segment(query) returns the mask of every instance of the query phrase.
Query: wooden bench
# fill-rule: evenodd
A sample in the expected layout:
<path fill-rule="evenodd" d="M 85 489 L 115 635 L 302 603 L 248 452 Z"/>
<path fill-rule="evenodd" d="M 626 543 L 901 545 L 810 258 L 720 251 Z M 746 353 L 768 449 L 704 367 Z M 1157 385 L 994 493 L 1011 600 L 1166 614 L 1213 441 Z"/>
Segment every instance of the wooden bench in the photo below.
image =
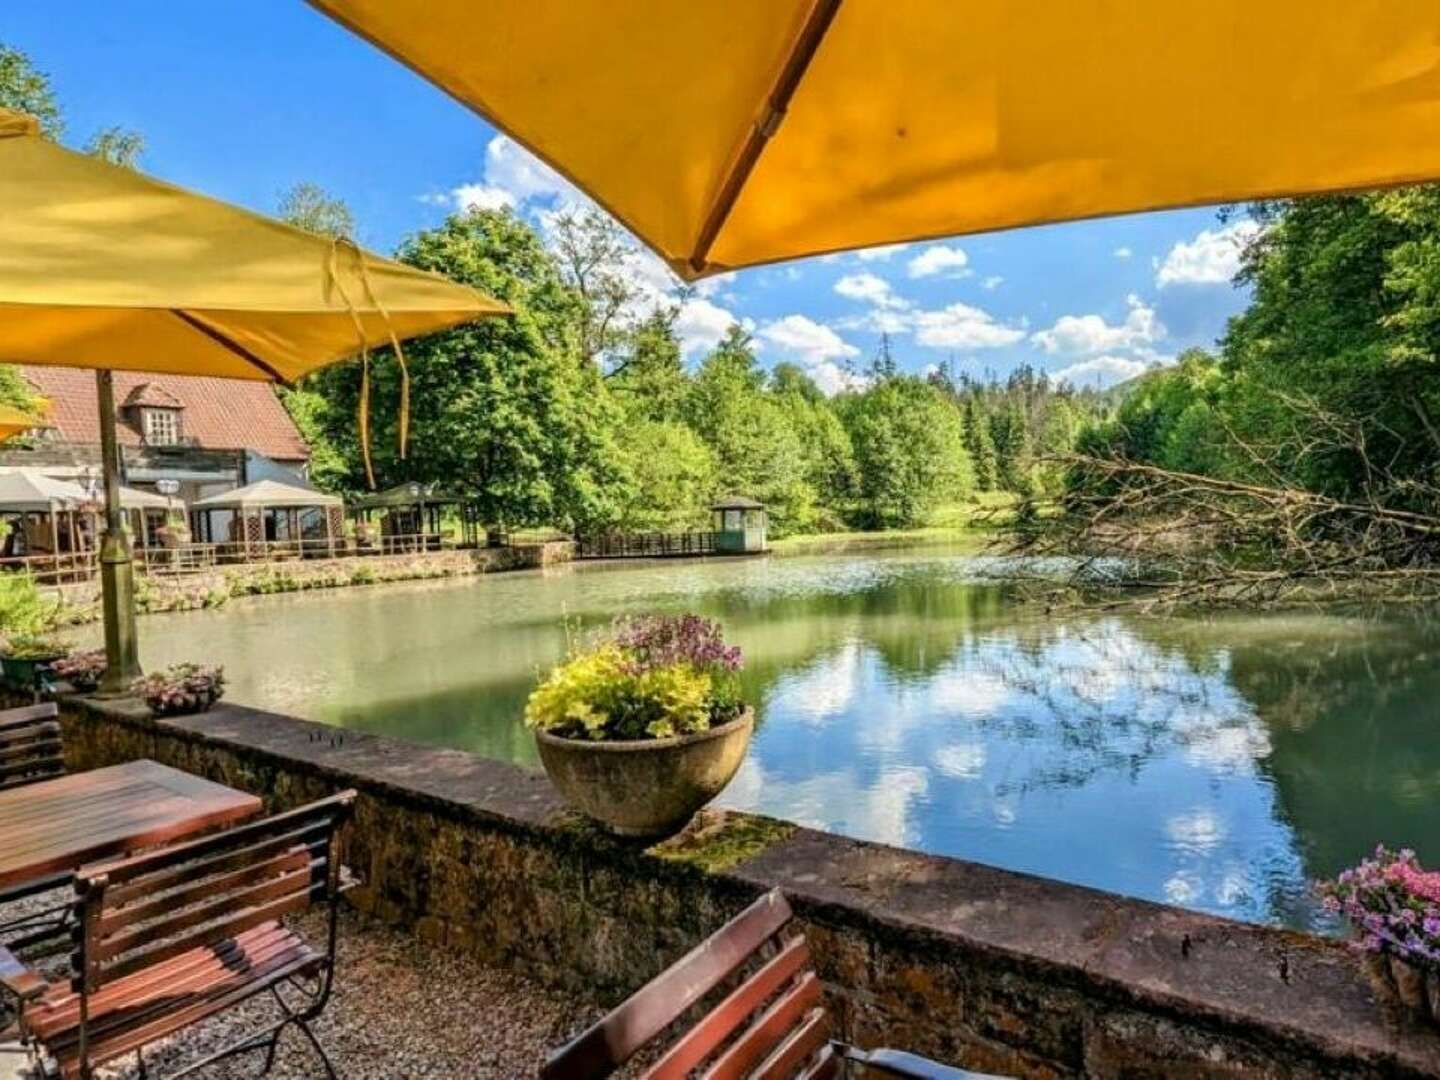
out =
<path fill-rule="evenodd" d="M 336 1073 L 308 1024 L 325 1008 L 333 986 L 338 896 L 351 884 L 339 868 L 336 833 L 351 812 L 356 793 L 351 790 L 301 808 L 200 839 L 82 868 L 75 876 L 76 948 L 69 978 L 51 984 L 0 950 L 0 982 L 22 1002 L 18 1029 L 36 1056 L 48 1056 L 63 1078 L 88 1078 L 99 1064 L 134 1052 L 144 1076 L 143 1047 L 268 990 L 275 997 L 283 1018 L 173 1074 L 179 1076 L 240 1053 L 265 1049 L 268 1073 L 280 1034 L 293 1025 L 311 1044 L 330 1077 Z M 281 922 L 321 902 L 330 904 L 327 940 L 318 950 Z"/>
<path fill-rule="evenodd" d="M 551 1056 L 541 1070 L 542 1080 L 595 1080 L 606 1077 L 670 1029 L 681 1016 L 738 973 L 740 982 L 701 1018 L 678 1034 L 642 1076 L 647 1080 L 680 1080 L 697 1072 L 707 1080 L 790 1080 L 826 1080 L 851 1067 L 864 1074 L 925 1080 L 986 1080 L 985 1075 L 940 1064 L 915 1055 L 893 1050 L 863 1051 L 835 1040 L 803 934 L 784 934 L 794 915 L 779 889 L 765 895 L 593 1026 Z"/>
<path fill-rule="evenodd" d="M 59 776 L 65 772 L 62 736 L 56 703 L 48 702 L 24 707 L 0 710 L 0 791 Z"/>

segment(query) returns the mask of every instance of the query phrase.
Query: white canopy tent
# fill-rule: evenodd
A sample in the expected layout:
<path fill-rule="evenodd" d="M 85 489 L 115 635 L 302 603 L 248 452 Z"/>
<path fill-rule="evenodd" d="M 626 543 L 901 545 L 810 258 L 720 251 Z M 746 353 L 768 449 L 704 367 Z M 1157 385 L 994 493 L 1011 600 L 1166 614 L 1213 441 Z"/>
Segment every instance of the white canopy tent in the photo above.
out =
<path fill-rule="evenodd" d="M 67 547 L 72 552 L 93 548 L 98 531 L 98 516 L 102 509 L 100 493 L 73 481 L 48 475 L 32 467 L 12 467 L 0 471 L 0 515 L 20 516 L 27 553 L 56 554 Z M 145 512 L 167 511 L 171 504 L 164 496 L 135 488 L 120 486 L 120 508 L 134 514 L 131 529 L 143 544 L 146 533 L 143 520 Z M 82 521 L 89 527 L 88 535 L 83 531 Z M 41 515 L 48 516 L 48 523 L 40 521 Z"/>
<path fill-rule="evenodd" d="M 262 551 L 267 543 L 280 539 L 280 522 L 285 522 L 286 540 L 304 545 L 302 511 L 319 511 L 324 524 L 324 544 L 333 552 L 338 525 L 343 523 L 344 502 L 340 498 L 315 490 L 270 479 L 264 479 L 234 490 L 223 492 L 198 500 L 191 505 L 191 511 L 204 526 L 196 532 L 204 539 L 215 540 L 212 513 L 227 511 L 234 515 L 230 523 L 230 542 L 243 544 L 247 557 L 256 544 Z M 266 514 L 271 514 L 272 528 L 266 528 Z"/>

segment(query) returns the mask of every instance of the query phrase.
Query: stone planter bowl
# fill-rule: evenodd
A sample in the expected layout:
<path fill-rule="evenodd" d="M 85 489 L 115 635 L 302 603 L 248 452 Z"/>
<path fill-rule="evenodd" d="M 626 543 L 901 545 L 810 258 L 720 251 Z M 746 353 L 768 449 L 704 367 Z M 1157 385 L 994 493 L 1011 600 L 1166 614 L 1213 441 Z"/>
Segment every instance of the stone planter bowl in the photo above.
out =
<path fill-rule="evenodd" d="M 733 778 L 744 757 L 754 729 L 754 712 L 748 708 L 740 717 L 705 732 L 667 739 L 593 742 L 559 737 L 537 730 L 535 734 L 541 760 L 553 784 L 572 805 L 619 836 L 664 838 L 681 830 L 701 807 L 718 795 Z"/>
<path fill-rule="evenodd" d="M 1394 992 L 1403 1005 L 1416 1017 L 1435 1026 L 1440 1026 L 1440 971 L 1415 965 L 1399 955 L 1381 953 L 1371 957 L 1372 969 Z"/>

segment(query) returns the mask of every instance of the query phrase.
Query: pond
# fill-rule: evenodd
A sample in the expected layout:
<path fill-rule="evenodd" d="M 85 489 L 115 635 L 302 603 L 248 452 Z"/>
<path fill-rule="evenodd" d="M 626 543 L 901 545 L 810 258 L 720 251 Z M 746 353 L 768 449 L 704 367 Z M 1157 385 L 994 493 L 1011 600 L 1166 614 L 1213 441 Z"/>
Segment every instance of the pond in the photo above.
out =
<path fill-rule="evenodd" d="M 639 609 L 694 610 L 720 619 L 747 654 L 746 684 L 761 717 L 753 752 L 722 802 L 856 837 L 979 861 L 1248 920 L 1328 931 L 1307 884 L 1353 861 L 1381 840 L 1440 859 L 1440 625 L 1416 613 L 1379 619 L 1308 613 L 1179 617 L 1043 613 L 985 574 L 988 561 L 960 551 L 933 548 L 880 554 L 578 566 L 441 583 L 270 597 L 212 611 L 141 619 L 143 657 L 150 666 L 191 658 L 226 664 L 230 699 L 347 727 L 469 750 L 535 767 L 536 753 L 519 715 L 536 673 L 564 653 L 567 634 Z"/>

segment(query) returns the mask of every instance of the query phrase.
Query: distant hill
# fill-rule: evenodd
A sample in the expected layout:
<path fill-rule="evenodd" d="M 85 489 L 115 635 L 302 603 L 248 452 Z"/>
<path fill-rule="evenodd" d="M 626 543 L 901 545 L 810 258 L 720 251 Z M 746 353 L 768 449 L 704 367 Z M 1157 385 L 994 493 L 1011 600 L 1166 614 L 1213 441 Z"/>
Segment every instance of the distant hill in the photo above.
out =
<path fill-rule="evenodd" d="M 1141 389 L 1147 381 L 1151 380 L 1167 368 L 1157 366 L 1097 393 L 1097 399 L 1106 409 L 1117 409 L 1131 396 Z"/>

